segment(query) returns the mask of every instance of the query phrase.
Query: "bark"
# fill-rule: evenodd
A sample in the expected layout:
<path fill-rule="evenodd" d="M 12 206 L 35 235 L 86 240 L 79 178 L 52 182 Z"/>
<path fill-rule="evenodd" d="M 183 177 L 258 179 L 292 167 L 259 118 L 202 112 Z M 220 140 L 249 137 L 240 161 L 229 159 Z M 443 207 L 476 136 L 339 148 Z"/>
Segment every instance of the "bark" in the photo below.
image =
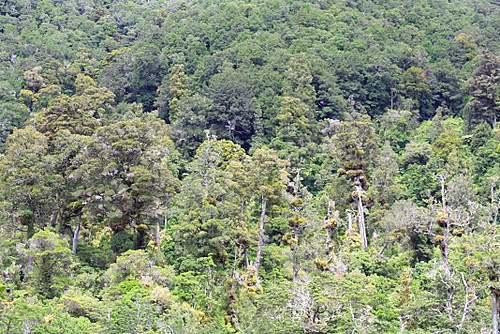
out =
<path fill-rule="evenodd" d="M 441 188 L 442 202 L 443 212 L 446 212 L 446 198 L 445 181 L 445 177 L 442 175 L 440 175 L 439 178 L 440 178 Z"/>
<path fill-rule="evenodd" d="M 498 304 L 498 299 L 497 290 L 496 292 L 493 288 L 492 290 L 492 313 L 493 329 L 493 333 L 499 333 L 498 317 L 499 313 Z"/>
<path fill-rule="evenodd" d="M 156 228 L 155 239 L 156 245 L 160 245 L 161 238 L 160 237 L 160 221 L 157 221 L 156 224 Z"/>
<path fill-rule="evenodd" d="M 348 216 L 348 234 L 352 236 L 352 215 L 349 211 Z"/>
<path fill-rule="evenodd" d="M 59 214 L 59 209 L 55 209 L 55 211 L 54 209 L 51 215 L 50 222 L 50 223 L 52 227 L 55 227 L 57 223 L 57 218 Z"/>
<path fill-rule="evenodd" d="M 446 204 L 446 194 L 444 180 L 445 180 L 444 176 L 440 175 L 441 186 L 442 204 L 443 212 L 446 216 L 446 225 L 444 228 L 444 239 L 441 243 L 440 248 L 443 258 L 444 269 L 445 271 L 446 277 L 450 282 L 453 275 L 452 272 L 451 267 L 449 263 L 449 248 L 448 248 L 450 237 L 451 225 L 450 214 L 447 209 Z"/>
<path fill-rule="evenodd" d="M 358 214 L 358 218 L 359 232 L 361 240 L 361 250 L 364 250 L 367 246 L 367 242 L 366 229 L 364 217 L 364 210 L 362 201 L 361 194 L 362 191 L 361 186 L 355 186 L 358 196 L 357 200 Z"/>
<path fill-rule="evenodd" d="M 454 275 L 451 267 L 449 261 L 449 246 L 448 248 L 449 243 L 451 222 L 450 221 L 449 212 L 447 215 L 446 225 L 444 228 L 444 240 L 441 241 L 440 249 L 442 254 L 443 264 L 444 269 L 446 278 L 446 284 L 448 284 L 446 291 L 447 295 L 446 306 L 447 313 L 450 320 L 453 320 L 453 300 L 456 290 L 451 286 L 451 282 Z"/>
<path fill-rule="evenodd" d="M 395 91 L 391 89 L 390 96 L 390 109 L 394 109 L 394 102 L 397 94 L 396 91 Z"/>
<path fill-rule="evenodd" d="M 448 285 L 446 290 L 447 298 L 445 302 L 447 314 L 449 319 L 453 322 L 453 299 L 456 291 L 451 285 L 450 283 L 453 277 L 453 272 L 449 263 L 449 244 L 451 225 L 450 214 L 447 209 L 446 202 L 445 177 L 442 175 L 440 175 L 441 188 L 442 202 L 442 209 L 444 214 L 446 214 L 446 226 L 444 226 L 444 238 L 441 242 L 440 246 L 440 250 L 442 255 L 443 265 L 446 278 L 445 284 Z"/>
<path fill-rule="evenodd" d="M 78 239 L 80 228 L 80 224 L 78 224 L 74 232 L 72 246 L 72 253 L 75 254 L 76 254 Z"/>
<path fill-rule="evenodd" d="M 497 225 L 496 223 L 498 219 L 499 210 L 499 206 L 497 202 L 496 204 L 495 188 L 495 184 L 494 184 L 490 187 L 491 197 L 491 206 L 493 209 L 493 218 L 492 222 L 493 222 L 492 226 L 493 230 L 492 234 L 495 235 L 496 235 L 496 231 Z"/>
<path fill-rule="evenodd" d="M 167 205 L 165 209 L 164 224 L 164 230 L 166 231 L 168 226 L 168 222 L 169 216 L 168 211 L 169 207 Z"/>
<path fill-rule="evenodd" d="M 293 276 L 293 281 L 296 282 L 297 280 L 297 275 L 299 271 L 298 263 L 298 259 L 297 250 L 299 238 L 298 228 L 294 228 L 294 235 L 296 242 L 292 247 L 292 256 Z"/>
<path fill-rule="evenodd" d="M 470 311 L 472 306 L 475 302 L 478 297 L 477 296 L 474 290 L 470 293 L 470 289 L 464 276 L 462 272 L 461 277 L 464 285 L 465 291 L 465 300 L 461 318 L 460 323 L 456 326 L 458 330 L 462 329 L 463 325 L 465 322 L 467 316 Z M 474 298 L 470 299 L 469 297 L 470 294 L 472 294 Z"/>
<path fill-rule="evenodd" d="M 255 263 L 256 273 L 257 278 L 261 259 L 262 248 L 264 236 L 264 224 L 267 206 L 267 202 L 265 198 L 262 195 L 261 211 L 261 215 L 259 223 L 259 231 L 258 248 Z"/>
<path fill-rule="evenodd" d="M 447 279 L 451 280 L 453 274 L 452 273 L 451 267 L 449 263 L 449 248 L 450 230 L 451 224 L 449 214 L 447 214 L 447 218 L 446 225 L 444 229 L 444 241 L 443 239 L 440 246 L 443 259 L 444 268 Z"/>
<path fill-rule="evenodd" d="M 325 222 L 329 221 L 331 219 L 332 213 L 332 206 L 330 201 L 328 204 L 327 210 L 327 214 Z M 333 237 L 332 236 L 329 229 L 325 229 L 326 232 L 328 236 L 328 239 L 326 243 L 327 246 L 326 249 L 329 249 L 328 244 L 329 244 L 329 240 Z"/>

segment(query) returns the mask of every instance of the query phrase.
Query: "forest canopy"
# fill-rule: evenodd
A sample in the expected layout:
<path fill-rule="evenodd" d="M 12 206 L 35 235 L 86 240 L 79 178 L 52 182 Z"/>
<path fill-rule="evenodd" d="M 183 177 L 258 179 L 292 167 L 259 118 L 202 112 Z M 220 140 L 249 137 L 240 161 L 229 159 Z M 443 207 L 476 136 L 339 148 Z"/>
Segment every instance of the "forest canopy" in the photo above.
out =
<path fill-rule="evenodd" d="M 2 0 L 0 6 L 0 332 L 9 333 L 498 333 L 500 282 L 500 238 L 497 229 L 500 205 L 500 37 L 500 8 L 497 1 L 418 0 L 408 1 L 195 0 Z"/>

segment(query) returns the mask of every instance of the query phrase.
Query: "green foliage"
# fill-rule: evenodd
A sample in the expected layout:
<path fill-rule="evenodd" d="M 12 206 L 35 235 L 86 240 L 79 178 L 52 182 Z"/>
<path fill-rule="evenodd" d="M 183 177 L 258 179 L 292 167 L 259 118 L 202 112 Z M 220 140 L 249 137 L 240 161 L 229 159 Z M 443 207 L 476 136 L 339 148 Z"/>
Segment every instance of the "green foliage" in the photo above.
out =
<path fill-rule="evenodd" d="M 4 0 L 0 4 L 0 332 L 13 333 L 491 333 L 491 299 L 498 291 L 499 154 L 498 103 L 498 6 L 492 1 L 356 1 L 248 0 L 215 1 Z"/>
<path fill-rule="evenodd" d="M 488 52 L 484 52 L 480 57 L 473 75 L 465 84 L 466 89 L 472 97 L 468 104 L 469 110 L 469 115 L 465 115 L 471 119 L 472 123 L 479 123 L 485 121 L 494 126 L 499 116 L 499 95 L 497 86 L 500 79 L 499 69 L 500 63 L 498 54 Z"/>
<path fill-rule="evenodd" d="M 33 333 L 52 333 L 56 334 L 71 333 L 104 333 L 103 326 L 92 322 L 87 318 L 83 316 L 73 316 L 66 312 L 63 306 L 53 302 L 46 304 L 34 297 L 21 297 L 8 306 L 0 322 L 0 326 L 1 330 L 7 333 L 20 333 L 27 330 Z"/>
<path fill-rule="evenodd" d="M 0 167 L 2 171 L 1 182 L 3 186 L 1 190 L 2 202 L 4 218 L 26 226 L 28 238 L 36 232 L 35 228 L 43 228 L 50 219 L 51 208 L 54 204 L 54 198 L 52 190 L 60 180 L 57 175 L 53 174 L 53 167 L 48 156 L 48 142 L 46 137 L 30 126 L 20 130 L 16 130 L 9 138 L 6 151 L 2 157 Z"/>
<path fill-rule="evenodd" d="M 31 282 L 33 291 L 45 298 L 52 298 L 59 295 L 64 288 L 69 284 L 70 268 L 72 261 L 71 252 L 66 241 L 58 235 L 52 232 L 44 231 L 40 231 L 34 235 L 29 241 L 28 257 L 32 259 L 28 279 Z"/>
<path fill-rule="evenodd" d="M 241 145 L 248 141 L 255 132 L 254 124 L 257 122 L 257 109 L 252 99 L 254 95 L 251 80 L 251 76 L 245 73 L 241 73 L 232 69 L 226 69 L 221 73 L 213 75 L 208 84 L 208 96 L 213 102 L 213 108 L 207 114 L 207 121 L 211 129 L 218 137 L 231 140 Z"/>
<path fill-rule="evenodd" d="M 431 90 L 428 84 L 427 85 L 426 73 L 424 69 L 416 67 L 411 67 L 403 73 L 402 80 L 402 89 L 409 98 L 411 98 L 416 105 L 419 106 L 421 102 L 419 101 L 426 99 L 426 95 L 430 93 Z"/>
<path fill-rule="evenodd" d="M 83 210 L 87 220 L 95 220 L 107 222 L 115 233 L 131 227 L 139 234 L 147 232 L 148 228 L 162 217 L 167 203 L 176 189 L 178 183 L 175 175 L 174 162 L 176 155 L 172 142 L 167 136 L 166 127 L 161 121 L 156 118 L 156 114 L 138 114 L 129 116 L 114 124 L 99 128 L 92 138 L 88 146 L 79 159 L 83 162 L 74 175 L 84 184 L 86 190 L 84 200 L 88 203 Z M 126 240 L 115 239 L 116 249 L 126 249 Z M 147 240 L 137 240 L 137 247 L 142 247 L 147 244 Z M 109 157 L 111 160 L 102 160 L 103 156 Z"/>

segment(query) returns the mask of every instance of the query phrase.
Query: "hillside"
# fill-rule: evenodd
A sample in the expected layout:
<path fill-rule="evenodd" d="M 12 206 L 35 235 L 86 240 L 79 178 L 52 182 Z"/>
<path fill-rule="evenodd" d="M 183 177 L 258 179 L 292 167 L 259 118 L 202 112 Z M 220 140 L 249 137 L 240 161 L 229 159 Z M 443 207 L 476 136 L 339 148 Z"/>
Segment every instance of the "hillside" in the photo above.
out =
<path fill-rule="evenodd" d="M 500 205 L 500 106 L 498 87 L 500 75 L 500 8 L 498 1 L 416 0 L 411 4 L 404 1 L 182 0 L 5 0 L 0 2 L 0 332 L 10 333 L 498 333 L 498 298 L 500 294 L 500 237 L 497 231 Z"/>

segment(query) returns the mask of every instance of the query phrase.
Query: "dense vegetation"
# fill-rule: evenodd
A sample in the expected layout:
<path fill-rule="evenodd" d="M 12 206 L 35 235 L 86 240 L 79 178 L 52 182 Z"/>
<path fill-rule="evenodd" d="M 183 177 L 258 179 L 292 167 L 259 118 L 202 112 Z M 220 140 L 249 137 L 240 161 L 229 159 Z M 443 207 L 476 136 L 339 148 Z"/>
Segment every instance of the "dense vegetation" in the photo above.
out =
<path fill-rule="evenodd" d="M 165 1 L 161 0 L 2 0 L 0 4 L 0 332 L 7 333 L 493 333 L 498 330 L 498 298 L 500 294 L 500 238 L 497 229 L 500 205 L 500 103 L 498 88 L 500 73 L 500 9 L 497 1 L 391 0 L 308 1 L 290 0 Z"/>

